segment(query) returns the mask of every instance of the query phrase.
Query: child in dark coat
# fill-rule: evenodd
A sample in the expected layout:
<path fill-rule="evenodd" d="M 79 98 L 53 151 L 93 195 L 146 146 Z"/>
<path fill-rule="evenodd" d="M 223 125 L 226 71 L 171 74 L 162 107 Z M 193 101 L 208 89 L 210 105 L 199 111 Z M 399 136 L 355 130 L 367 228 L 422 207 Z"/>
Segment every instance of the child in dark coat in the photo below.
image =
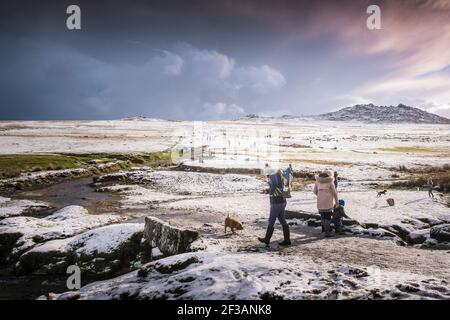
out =
<path fill-rule="evenodd" d="M 338 205 L 335 206 L 333 210 L 332 222 L 333 222 L 335 228 L 335 232 L 342 235 L 343 231 L 342 220 L 344 217 L 349 218 L 346 214 L 344 209 L 345 205 L 345 201 L 341 199 L 338 201 Z"/>

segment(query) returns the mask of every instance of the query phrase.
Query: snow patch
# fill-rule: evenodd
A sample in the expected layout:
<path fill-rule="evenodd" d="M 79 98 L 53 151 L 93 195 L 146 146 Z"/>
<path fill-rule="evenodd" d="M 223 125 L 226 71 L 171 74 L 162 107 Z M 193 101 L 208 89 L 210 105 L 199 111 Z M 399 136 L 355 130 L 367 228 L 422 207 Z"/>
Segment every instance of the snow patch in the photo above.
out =
<path fill-rule="evenodd" d="M 251 253 L 222 253 L 198 252 L 172 256 L 144 265 L 141 269 L 110 280 L 93 283 L 81 288 L 78 294 L 80 299 L 122 299 L 128 297 L 139 299 L 264 299 L 272 298 L 295 299 L 391 299 L 400 298 L 404 299 L 435 298 L 445 299 L 450 297 L 450 289 L 446 283 L 437 279 L 432 279 L 413 274 L 385 271 L 380 269 L 338 265 L 321 262 L 314 262 L 306 258 L 294 257 L 282 257 L 278 255 Z M 70 292 L 56 296 L 60 299 L 68 299 L 74 295 Z M 408 285 L 413 285 L 418 290 L 408 290 Z"/>
<path fill-rule="evenodd" d="M 27 200 L 15 199 L 14 200 L 10 198 L 0 197 L 0 219 L 5 218 L 23 215 L 24 213 L 28 212 L 32 212 L 40 210 L 50 209 L 50 205 L 43 202 Z"/>
<path fill-rule="evenodd" d="M 13 254 L 30 248 L 39 243 L 55 239 L 66 238 L 90 229 L 124 220 L 124 217 L 112 214 L 90 215 L 85 208 L 78 206 L 70 206 L 64 208 L 45 218 L 23 217 L 16 217 L 0 220 L 0 235 L 15 234 L 21 234 L 20 238 L 17 240 Z"/>

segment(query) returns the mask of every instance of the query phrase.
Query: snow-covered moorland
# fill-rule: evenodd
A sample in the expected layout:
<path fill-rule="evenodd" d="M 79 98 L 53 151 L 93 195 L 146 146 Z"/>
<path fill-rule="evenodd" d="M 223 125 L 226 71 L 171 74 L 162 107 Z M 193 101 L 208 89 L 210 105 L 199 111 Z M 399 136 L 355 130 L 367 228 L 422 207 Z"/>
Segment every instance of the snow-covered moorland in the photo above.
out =
<path fill-rule="evenodd" d="M 56 122 L 0 122 L 0 152 L 5 154 L 42 153 L 125 153 L 173 150 L 175 165 L 171 167 L 136 167 L 113 173 L 98 172 L 98 177 L 86 183 L 78 199 L 79 183 L 71 175 L 64 186 L 74 194 L 69 200 L 60 198 L 64 193 L 32 181 L 59 182 L 51 176 L 66 174 L 66 170 L 51 170 L 22 174 L 18 177 L 0 181 L 0 185 L 26 181 L 33 192 L 19 190 L 0 197 L 0 261 L 22 274 L 63 274 L 67 265 L 77 263 L 89 275 L 97 274 L 103 278 L 119 277 L 90 284 L 75 292 L 50 294 L 47 298 L 112 299 L 132 298 L 247 299 L 281 298 L 288 299 L 407 299 L 426 298 L 449 299 L 450 263 L 450 211 L 448 195 L 439 183 L 448 172 L 450 141 L 449 125 L 391 124 L 362 124 L 355 122 L 334 122 L 295 118 L 277 119 L 263 118 L 201 123 L 139 120 Z M 276 244 L 282 236 L 277 224 L 270 248 L 265 248 L 255 239 L 264 234 L 269 208 L 268 197 L 260 192 L 266 185 L 265 176 L 259 173 L 266 163 L 273 168 L 292 165 L 295 173 L 294 190 L 287 206 L 293 245 L 283 249 Z M 314 174 L 326 169 L 338 170 L 339 176 L 338 197 L 346 201 L 346 211 L 352 220 L 345 220 L 345 234 L 325 240 L 321 234 L 312 186 Z M 164 257 L 158 248 L 142 246 L 143 220 L 145 216 L 153 216 L 173 226 L 198 231 L 202 238 L 190 249 L 202 251 Z M 245 229 L 234 234 L 224 232 L 224 219 L 228 215 L 242 222 Z M 434 199 L 430 199 L 423 184 L 414 185 L 414 181 L 432 175 L 437 188 Z M 154 261 L 143 265 L 145 250 L 153 252 Z M 392 197 L 396 204 L 391 207 L 385 201 Z M 377 198 L 377 192 L 385 189 L 388 193 Z"/>
<path fill-rule="evenodd" d="M 413 299 L 421 298 L 430 299 L 450 299 L 450 291 L 445 281 L 419 275 L 382 271 L 374 267 L 365 268 L 327 263 L 319 264 L 307 258 L 295 257 L 281 257 L 271 254 L 262 255 L 255 253 L 188 253 L 167 258 L 147 264 L 136 271 L 117 278 L 85 286 L 78 292 L 70 292 L 51 297 L 58 299 L 138 299 L 283 299 Z"/>

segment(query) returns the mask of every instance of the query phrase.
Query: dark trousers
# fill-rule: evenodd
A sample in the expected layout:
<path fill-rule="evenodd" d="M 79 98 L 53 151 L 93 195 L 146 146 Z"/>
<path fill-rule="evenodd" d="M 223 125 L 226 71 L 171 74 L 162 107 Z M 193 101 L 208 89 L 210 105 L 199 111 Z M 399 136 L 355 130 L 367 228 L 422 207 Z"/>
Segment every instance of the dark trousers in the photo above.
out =
<path fill-rule="evenodd" d="M 287 203 L 285 201 L 284 203 L 280 203 L 270 204 L 270 206 L 269 227 L 273 228 L 276 221 L 277 218 L 282 226 L 286 226 L 287 224 L 285 217 L 285 208 Z"/>
<path fill-rule="evenodd" d="M 331 220 L 332 212 L 330 211 L 323 211 L 319 210 L 319 212 L 321 219 L 322 224 L 323 224 L 325 220 Z"/>
<path fill-rule="evenodd" d="M 319 210 L 320 218 L 321 218 L 322 232 L 326 231 L 325 230 L 325 220 L 331 220 L 332 212 L 330 211 L 325 211 Z"/>

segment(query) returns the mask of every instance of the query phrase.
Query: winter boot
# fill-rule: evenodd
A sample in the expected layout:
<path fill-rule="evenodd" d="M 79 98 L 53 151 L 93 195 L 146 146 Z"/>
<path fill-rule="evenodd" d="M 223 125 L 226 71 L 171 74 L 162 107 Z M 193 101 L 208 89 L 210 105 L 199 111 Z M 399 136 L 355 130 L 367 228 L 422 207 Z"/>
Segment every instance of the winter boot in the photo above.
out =
<path fill-rule="evenodd" d="M 288 224 L 283 226 L 283 230 L 284 240 L 278 244 L 281 246 L 287 246 L 291 245 L 290 236 L 290 232 Z"/>
<path fill-rule="evenodd" d="M 267 245 L 271 244 L 270 243 L 270 240 L 272 236 L 274 231 L 274 227 L 267 227 L 266 234 L 264 238 L 262 238 L 258 237 L 258 240 L 263 243 Z"/>

